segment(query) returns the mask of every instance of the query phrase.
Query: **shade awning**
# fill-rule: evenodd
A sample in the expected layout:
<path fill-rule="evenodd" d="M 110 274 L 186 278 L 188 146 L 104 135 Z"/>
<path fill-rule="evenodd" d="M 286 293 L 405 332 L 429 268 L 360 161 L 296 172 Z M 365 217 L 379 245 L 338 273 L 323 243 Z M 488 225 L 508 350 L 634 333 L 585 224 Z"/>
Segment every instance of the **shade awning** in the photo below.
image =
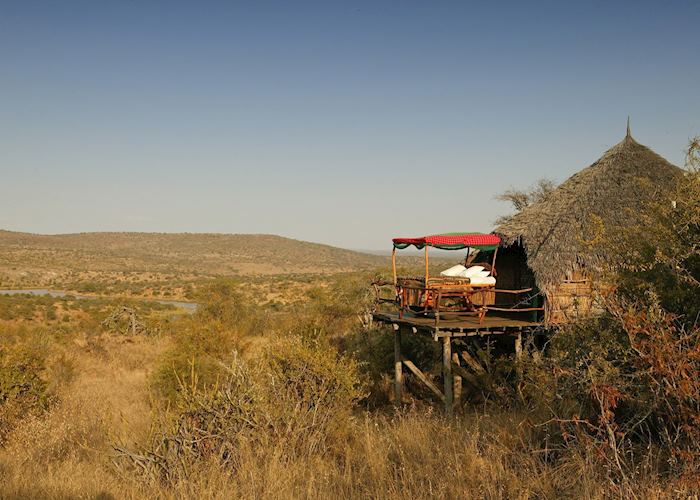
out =
<path fill-rule="evenodd" d="M 416 238 L 393 238 L 393 247 L 399 249 L 404 249 L 410 246 L 414 246 L 419 249 L 423 249 L 426 245 L 445 250 L 456 250 L 469 247 L 485 251 L 493 250 L 497 248 L 501 240 L 496 234 L 472 233 L 448 233 Z"/>

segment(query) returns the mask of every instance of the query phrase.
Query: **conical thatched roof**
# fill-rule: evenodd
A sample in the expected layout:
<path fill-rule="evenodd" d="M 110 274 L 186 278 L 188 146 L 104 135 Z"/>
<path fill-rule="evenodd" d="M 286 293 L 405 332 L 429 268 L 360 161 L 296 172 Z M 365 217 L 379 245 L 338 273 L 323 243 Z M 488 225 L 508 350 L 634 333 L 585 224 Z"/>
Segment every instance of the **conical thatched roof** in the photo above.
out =
<path fill-rule="evenodd" d="M 629 224 L 651 199 L 657 198 L 670 187 L 674 180 L 683 171 L 648 148 L 638 143 L 631 137 L 628 126 L 627 135 L 622 141 L 607 151 L 599 160 L 566 180 L 543 200 L 527 207 L 494 229 L 503 239 L 506 246 L 516 243 L 522 244 L 527 254 L 528 264 L 533 271 L 539 287 L 545 292 L 553 285 L 562 281 L 572 271 L 583 267 L 593 271 L 605 261 L 605 256 L 596 253 L 586 241 L 590 237 L 592 225 L 608 234 L 618 228 Z"/>

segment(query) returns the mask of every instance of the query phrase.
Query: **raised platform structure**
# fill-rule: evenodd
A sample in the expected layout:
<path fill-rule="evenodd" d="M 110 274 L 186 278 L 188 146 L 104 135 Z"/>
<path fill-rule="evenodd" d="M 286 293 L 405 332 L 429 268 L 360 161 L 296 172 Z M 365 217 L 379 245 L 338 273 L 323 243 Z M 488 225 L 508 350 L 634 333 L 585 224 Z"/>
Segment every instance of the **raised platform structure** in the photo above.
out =
<path fill-rule="evenodd" d="M 407 368 L 445 404 L 446 414 L 452 415 L 455 402 L 460 397 L 463 378 L 469 380 L 474 379 L 474 373 L 484 369 L 467 351 L 453 352 L 453 338 L 500 335 L 513 336 L 516 357 L 520 358 L 522 351 L 522 339 L 524 333 L 534 333 L 544 330 L 544 325 L 539 322 L 489 314 L 481 319 L 477 317 L 442 318 L 402 315 L 397 313 L 375 312 L 372 318 L 377 322 L 391 325 L 394 335 L 395 378 L 394 383 L 395 402 L 400 405 L 403 388 L 403 366 Z M 442 392 L 411 360 L 405 358 L 401 351 L 401 334 L 422 334 L 431 336 L 435 341 L 442 341 L 442 360 L 443 388 Z"/>

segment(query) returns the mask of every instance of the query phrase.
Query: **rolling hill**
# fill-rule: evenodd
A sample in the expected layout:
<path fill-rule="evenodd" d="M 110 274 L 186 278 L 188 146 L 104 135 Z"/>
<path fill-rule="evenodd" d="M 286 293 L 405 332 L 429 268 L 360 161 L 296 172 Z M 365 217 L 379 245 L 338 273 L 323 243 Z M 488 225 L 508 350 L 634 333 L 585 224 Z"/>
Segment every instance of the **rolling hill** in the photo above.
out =
<path fill-rule="evenodd" d="M 0 268 L 19 266 L 60 269 L 67 267 L 83 270 L 162 271 L 217 275 L 250 274 L 326 273 L 365 269 L 387 264 L 387 258 L 320 244 L 263 234 L 133 233 L 102 232 L 55 235 L 41 235 L 0 230 Z"/>

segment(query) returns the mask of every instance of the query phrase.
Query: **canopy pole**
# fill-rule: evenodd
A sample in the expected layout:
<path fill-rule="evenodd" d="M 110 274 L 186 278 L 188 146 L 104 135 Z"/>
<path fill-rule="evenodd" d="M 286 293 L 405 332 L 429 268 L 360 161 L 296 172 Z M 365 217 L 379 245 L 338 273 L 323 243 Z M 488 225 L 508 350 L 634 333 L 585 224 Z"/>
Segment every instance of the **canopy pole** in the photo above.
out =
<path fill-rule="evenodd" d="M 397 279 L 396 258 L 396 247 L 392 247 L 392 263 L 393 281 L 395 287 L 397 284 Z"/>
<path fill-rule="evenodd" d="M 426 242 L 425 249 L 425 284 L 427 287 L 429 276 L 429 264 L 428 249 L 429 247 Z"/>
<path fill-rule="evenodd" d="M 466 248 L 467 253 L 465 257 L 465 267 L 468 267 L 473 261 L 475 257 L 478 252 L 478 249 L 476 252 L 472 253 L 472 248 L 468 245 Z"/>
<path fill-rule="evenodd" d="M 492 261 L 492 267 L 491 274 L 495 277 L 497 274 L 495 265 L 496 263 L 496 258 L 498 250 L 498 247 L 496 247 L 494 251 L 494 253 Z"/>

